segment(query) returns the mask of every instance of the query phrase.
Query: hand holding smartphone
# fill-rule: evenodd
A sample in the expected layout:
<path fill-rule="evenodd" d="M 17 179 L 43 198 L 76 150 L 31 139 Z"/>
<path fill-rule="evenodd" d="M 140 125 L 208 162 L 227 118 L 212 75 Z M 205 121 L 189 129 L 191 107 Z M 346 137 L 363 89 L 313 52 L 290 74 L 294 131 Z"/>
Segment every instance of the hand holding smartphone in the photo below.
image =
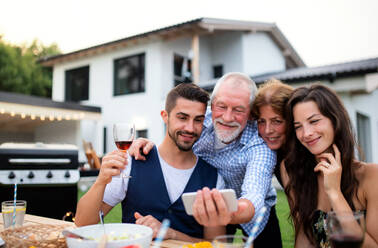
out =
<path fill-rule="evenodd" d="M 238 203 L 235 192 L 233 189 L 222 189 L 224 190 L 219 190 L 227 206 L 228 210 L 232 212 L 237 211 L 237 207 Z M 182 198 L 186 212 L 189 215 L 193 215 L 193 204 L 195 200 L 197 192 L 192 192 L 188 193 L 183 193 Z"/>

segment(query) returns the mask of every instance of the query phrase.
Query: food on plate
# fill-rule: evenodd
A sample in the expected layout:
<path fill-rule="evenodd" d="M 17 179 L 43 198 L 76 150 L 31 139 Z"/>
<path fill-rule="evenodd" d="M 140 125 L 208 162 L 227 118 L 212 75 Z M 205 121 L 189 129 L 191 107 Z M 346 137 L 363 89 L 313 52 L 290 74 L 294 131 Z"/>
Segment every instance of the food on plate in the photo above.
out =
<path fill-rule="evenodd" d="M 189 244 L 183 245 L 183 247 L 181 248 L 213 248 L 212 244 L 210 242 L 206 241 L 202 242 L 198 242 L 193 244 Z"/>
<path fill-rule="evenodd" d="M 65 236 L 68 248 L 97 248 L 100 243 L 105 231 L 107 239 L 106 248 L 118 248 L 126 246 L 133 244 L 137 244 L 141 247 L 129 247 L 132 248 L 150 248 L 152 237 L 153 232 L 151 228 L 146 226 L 134 224 L 122 223 L 108 223 L 103 226 L 98 224 L 79 227 L 72 230 L 72 232 L 81 236 L 85 237 L 90 240 L 84 240 L 82 239 Z"/>

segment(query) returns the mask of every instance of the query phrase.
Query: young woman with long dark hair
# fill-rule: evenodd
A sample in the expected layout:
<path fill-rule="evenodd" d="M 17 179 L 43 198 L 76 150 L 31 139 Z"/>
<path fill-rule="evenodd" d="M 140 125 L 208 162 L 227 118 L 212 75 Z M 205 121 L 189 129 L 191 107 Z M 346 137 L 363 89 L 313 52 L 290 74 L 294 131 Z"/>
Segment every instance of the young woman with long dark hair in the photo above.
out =
<path fill-rule="evenodd" d="M 351 213 L 356 210 L 364 211 L 366 215 L 366 232 L 363 247 L 378 247 L 378 194 L 378 165 L 365 163 L 357 160 L 355 156 L 357 147 L 351 123 L 348 114 L 341 101 L 334 91 L 325 86 L 318 84 L 314 84 L 310 86 L 299 87 L 292 94 L 286 106 L 287 119 L 286 146 L 286 156 L 281 166 L 281 174 L 285 190 L 288 198 L 296 234 L 296 247 L 330 247 L 323 225 L 328 211 Z"/>

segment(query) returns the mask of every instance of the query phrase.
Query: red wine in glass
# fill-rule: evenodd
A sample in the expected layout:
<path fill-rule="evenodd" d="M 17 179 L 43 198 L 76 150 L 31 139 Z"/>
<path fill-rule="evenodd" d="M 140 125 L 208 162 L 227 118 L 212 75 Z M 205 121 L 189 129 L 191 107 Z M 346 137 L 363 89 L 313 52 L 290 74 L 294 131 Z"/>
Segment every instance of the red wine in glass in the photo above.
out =
<path fill-rule="evenodd" d="M 115 143 L 118 149 L 123 151 L 126 152 L 130 147 L 132 143 L 132 141 L 115 141 Z"/>
<path fill-rule="evenodd" d="M 331 244 L 331 247 L 336 248 L 346 247 L 347 248 L 360 248 L 362 245 L 364 239 L 365 229 L 366 228 L 364 212 L 363 211 L 347 212 L 331 212 L 333 211 L 327 213 L 326 226 L 326 230 L 329 240 Z"/>
<path fill-rule="evenodd" d="M 126 152 L 130 147 L 135 137 L 135 128 L 134 124 L 130 123 L 115 123 L 113 126 L 113 137 L 116 145 L 119 151 Z M 125 176 L 123 172 L 121 172 L 120 177 L 127 178 L 131 178 L 127 176 Z"/>
<path fill-rule="evenodd" d="M 362 245 L 363 241 L 363 237 L 359 236 L 348 235 L 338 234 L 335 235 L 331 235 L 330 238 L 331 246 L 334 248 L 360 248 Z"/>

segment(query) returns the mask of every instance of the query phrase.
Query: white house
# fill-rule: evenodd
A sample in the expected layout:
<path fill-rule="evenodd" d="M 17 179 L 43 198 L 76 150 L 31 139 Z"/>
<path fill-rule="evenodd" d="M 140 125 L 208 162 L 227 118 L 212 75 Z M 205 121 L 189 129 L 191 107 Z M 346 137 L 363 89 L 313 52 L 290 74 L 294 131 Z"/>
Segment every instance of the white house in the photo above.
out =
<path fill-rule="evenodd" d="M 319 80 L 333 88 L 339 93 L 347 108 L 358 135 L 359 141 L 364 150 L 368 161 L 378 162 L 378 88 L 378 59 L 373 59 L 320 67 L 308 68 L 282 33 L 275 24 L 205 18 L 194 20 L 73 52 L 44 59 L 42 64 L 53 68 L 53 101 L 72 101 L 82 104 L 102 107 L 102 121 L 96 122 L 81 121 L 81 137 L 92 142 L 99 154 L 115 149 L 112 134 L 112 124 L 116 122 L 134 122 L 140 136 L 145 136 L 157 143 L 161 141 L 164 135 L 164 126 L 159 114 L 164 105 L 164 100 L 168 91 L 178 83 L 192 81 L 207 89 L 211 90 L 216 79 L 225 73 L 233 71 L 239 71 L 249 74 L 258 84 L 274 76 L 275 77 L 296 86 Z"/>
<path fill-rule="evenodd" d="M 305 66 L 302 60 L 275 24 L 203 18 L 198 19 L 85 49 L 45 59 L 42 64 L 53 68 L 53 87 L 52 98 L 56 101 L 72 101 L 87 105 L 101 106 L 103 131 L 99 133 L 98 124 L 81 121 L 81 132 L 84 139 L 92 142 L 99 154 L 116 148 L 112 137 L 112 124 L 116 122 L 134 122 L 140 136 L 146 136 L 158 143 L 162 140 L 164 133 L 164 126 L 160 116 L 160 111 L 164 106 L 165 97 L 168 91 L 178 83 L 185 81 L 193 81 L 202 86 L 208 85 L 223 74 L 232 71 L 242 71 L 251 75 L 257 75 L 272 72 L 284 71 L 291 68 Z"/>

